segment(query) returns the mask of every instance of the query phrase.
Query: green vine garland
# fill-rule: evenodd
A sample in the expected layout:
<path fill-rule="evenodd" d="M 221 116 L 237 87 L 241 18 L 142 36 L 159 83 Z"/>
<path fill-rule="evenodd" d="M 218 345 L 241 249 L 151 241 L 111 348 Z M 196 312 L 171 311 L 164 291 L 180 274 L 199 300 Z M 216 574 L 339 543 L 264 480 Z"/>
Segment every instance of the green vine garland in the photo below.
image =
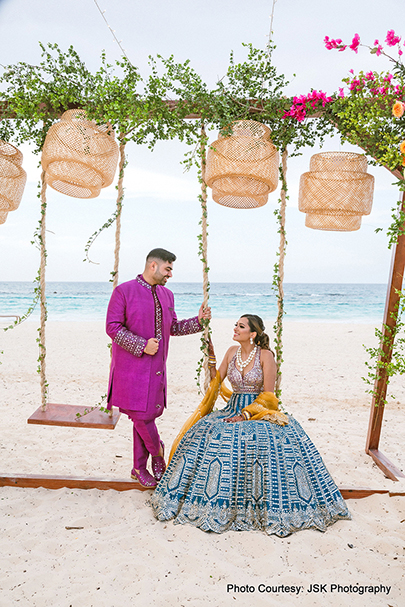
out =
<path fill-rule="evenodd" d="M 374 163 L 385 166 L 396 176 L 400 190 L 405 188 L 402 167 L 403 158 L 398 149 L 405 132 L 405 117 L 392 119 L 391 109 L 399 90 L 405 91 L 403 66 L 395 61 L 395 82 L 384 73 L 373 72 L 373 79 L 360 71 L 359 76 L 343 80 L 350 89 L 349 96 L 333 95 L 328 101 L 313 92 L 307 104 L 309 112 L 304 120 L 298 120 L 287 110 L 297 103 L 283 92 L 288 84 L 284 75 L 278 74 L 271 60 L 272 44 L 264 51 L 246 43 L 247 59 L 236 64 L 232 52 L 227 73 L 213 88 L 209 87 L 191 66 L 189 61 L 177 64 L 172 56 L 167 59 L 160 56 L 149 58 L 150 74 L 145 78 L 125 57 L 111 65 L 103 52 L 99 69 L 92 75 L 72 46 L 65 53 L 55 44 L 41 45 L 42 60 L 37 67 L 23 62 L 5 67 L 0 82 L 3 90 L 0 94 L 0 138 L 17 143 L 33 141 L 36 154 L 40 152 L 48 129 L 64 110 L 75 108 L 85 109 L 88 117 L 102 123 L 109 122 L 116 132 L 125 133 L 126 140 L 152 147 L 159 141 L 177 138 L 191 148 L 184 162 L 191 167 L 200 144 L 199 121 L 185 118 L 199 117 L 209 128 L 227 130 L 234 120 L 253 119 L 267 124 L 272 130 L 272 140 L 278 149 L 290 148 L 290 158 L 301 154 L 304 147 L 322 146 L 326 136 L 339 132 L 343 141 L 359 145 Z M 404 233 L 405 217 L 393 207 L 393 221 L 388 231 L 390 247 Z M 114 223 L 118 209 L 103 226 L 91 236 L 85 247 L 86 257 L 92 243 L 101 231 Z M 280 317 L 275 324 L 276 352 L 281 342 L 282 322 Z M 375 87 L 388 88 L 382 97 L 372 92 Z M 272 285 L 278 287 L 277 263 Z M 38 280 L 37 276 L 33 306 L 38 294 Z M 281 364 L 281 351 L 276 353 Z M 360 84 L 352 85 L 356 78 Z M 201 347 L 205 353 L 206 344 Z"/>

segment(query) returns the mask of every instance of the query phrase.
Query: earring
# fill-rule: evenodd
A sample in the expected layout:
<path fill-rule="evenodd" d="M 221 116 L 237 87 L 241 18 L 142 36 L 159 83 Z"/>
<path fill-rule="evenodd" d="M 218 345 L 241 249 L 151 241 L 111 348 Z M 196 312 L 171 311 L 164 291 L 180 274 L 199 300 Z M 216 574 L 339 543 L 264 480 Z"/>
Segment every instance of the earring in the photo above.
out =
<path fill-rule="evenodd" d="M 251 336 L 250 340 L 250 344 L 253 345 L 254 341 L 253 343 L 253 339 Z"/>

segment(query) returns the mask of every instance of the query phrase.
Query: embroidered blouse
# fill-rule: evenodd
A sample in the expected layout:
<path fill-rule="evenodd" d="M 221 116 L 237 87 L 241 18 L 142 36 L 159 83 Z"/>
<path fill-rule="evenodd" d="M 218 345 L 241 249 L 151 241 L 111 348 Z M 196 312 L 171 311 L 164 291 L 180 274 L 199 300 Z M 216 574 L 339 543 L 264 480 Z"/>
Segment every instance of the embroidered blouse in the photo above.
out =
<path fill-rule="evenodd" d="M 264 381 L 263 376 L 263 372 L 260 361 L 260 355 L 261 349 L 257 347 L 257 351 L 254 360 L 253 367 L 243 376 L 236 364 L 236 352 L 228 366 L 227 376 L 232 386 L 234 393 L 238 394 L 249 393 L 257 394 L 263 391 Z"/>

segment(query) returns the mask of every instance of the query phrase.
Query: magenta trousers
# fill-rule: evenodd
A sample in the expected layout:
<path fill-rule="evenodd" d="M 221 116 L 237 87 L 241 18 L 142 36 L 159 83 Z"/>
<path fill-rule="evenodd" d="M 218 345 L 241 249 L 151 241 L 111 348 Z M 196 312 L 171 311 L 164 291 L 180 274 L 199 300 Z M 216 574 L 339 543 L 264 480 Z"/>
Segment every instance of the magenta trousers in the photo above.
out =
<path fill-rule="evenodd" d="M 153 457 L 158 455 L 160 447 L 160 439 L 156 425 L 156 418 L 150 419 L 137 419 L 136 416 L 137 412 L 135 411 L 125 410 L 120 408 L 120 411 L 128 416 L 133 423 L 133 466 L 136 470 L 145 469 L 149 455 Z"/>

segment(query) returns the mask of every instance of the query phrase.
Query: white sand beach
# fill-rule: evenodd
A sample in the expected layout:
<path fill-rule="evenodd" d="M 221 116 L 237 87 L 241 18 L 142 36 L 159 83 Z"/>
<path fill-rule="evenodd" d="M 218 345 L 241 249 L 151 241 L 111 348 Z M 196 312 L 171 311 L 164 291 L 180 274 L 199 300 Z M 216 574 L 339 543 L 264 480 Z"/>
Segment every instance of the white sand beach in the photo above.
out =
<path fill-rule="evenodd" d="M 0 556 L 0 606 L 58 607 L 189 606 L 267 605 L 334 606 L 404 606 L 405 597 L 405 497 L 390 497 L 386 494 L 348 501 L 353 520 L 337 522 L 324 533 L 308 529 L 283 539 L 256 532 L 205 533 L 193 527 L 156 522 L 148 505 L 149 491 L 54 490 L 1 487 L 0 492 L 1 514 Z M 404 490 L 405 483 L 387 480 L 364 451 L 371 399 L 361 378 L 366 374 L 364 345 L 375 344 L 373 325 L 330 324 L 286 322 L 284 332 L 283 405 L 297 418 L 316 445 L 338 486 Z M 28 425 L 26 419 L 41 404 L 37 365 L 36 322 L 29 322 L 0 335 L 0 407 L 2 423 L 0 458 L 1 473 L 128 478 L 131 470 L 132 426 L 123 416 L 114 431 Z M 53 322 L 47 325 L 47 370 L 50 402 L 92 406 L 106 391 L 109 362 L 108 340 L 101 322 Z M 199 335 L 171 339 L 168 367 L 168 408 L 158 426 L 168 449 L 182 424 L 199 402 L 194 376 L 199 353 Z M 387 404 L 379 449 L 399 468 L 405 471 L 405 387 L 403 378 L 394 379 L 390 387 L 396 398 Z M 233 320 L 213 320 L 213 339 L 218 360 L 231 344 Z M 312 584 L 326 584 L 320 593 L 309 592 Z"/>

